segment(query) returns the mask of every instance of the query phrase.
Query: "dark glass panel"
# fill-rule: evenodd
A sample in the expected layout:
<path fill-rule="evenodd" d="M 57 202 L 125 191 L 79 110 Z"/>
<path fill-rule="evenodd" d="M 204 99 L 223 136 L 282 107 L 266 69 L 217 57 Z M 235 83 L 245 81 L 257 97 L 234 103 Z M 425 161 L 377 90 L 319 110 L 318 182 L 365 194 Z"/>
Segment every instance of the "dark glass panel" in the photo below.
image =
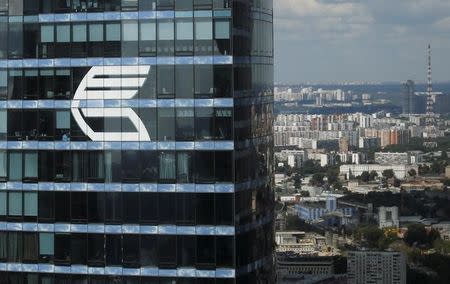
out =
<path fill-rule="evenodd" d="M 208 151 L 196 151 L 195 154 L 195 182 L 198 183 L 210 183 L 214 182 L 214 152 Z"/>
<path fill-rule="evenodd" d="M 193 98 L 194 88 L 194 69 L 193 65 L 175 65 L 175 80 L 176 98 Z"/>
<path fill-rule="evenodd" d="M 213 267 L 215 263 L 215 238 L 211 236 L 197 236 L 197 263 L 198 267 Z"/>
<path fill-rule="evenodd" d="M 195 223 L 195 213 L 196 201 L 192 193 L 178 193 L 176 194 L 177 204 L 177 224 L 190 225 L 196 224 Z"/>
<path fill-rule="evenodd" d="M 196 260 L 196 236 L 178 236 L 177 243 L 178 241 L 178 247 L 177 251 L 178 259 L 178 266 L 185 267 L 191 267 L 195 266 Z M 199 244 L 200 246 L 203 244 Z"/>
<path fill-rule="evenodd" d="M 92 266 L 96 266 L 98 265 L 100 266 L 104 265 L 105 259 L 105 252 L 104 248 L 105 240 L 105 236 L 102 234 L 88 234 L 88 265 Z"/>
<path fill-rule="evenodd" d="M 145 192 L 141 192 L 143 193 L 140 193 L 140 219 L 141 223 L 156 223 L 158 220 L 158 193 Z"/>
<path fill-rule="evenodd" d="M 158 265 L 157 236 L 153 235 L 141 235 L 141 245 L 140 252 L 141 250 L 140 259 L 140 264 L 142 267 L 149 266 L 155 267 Z"/>
<path fill-rule="evenodd" d="M 197 203 L 196 206 L 196 223 L 199 225 L 209 225 L 214 224 L 215 219 L 214 212 L 215 214 L 214 203 L 215 205 L 214 198 L 214 194 L 212 193 L 197 193 L 196 196 Z"/>
<path fill-rule="evenodd" d="M 162 268 L 166 267 L 168 268 L 172 268 L 176 267 L 177 260 L 176 255 L 176 236 L 164 235 L 160 235 L 158 241 L 158 245 L 159 253 L 158 251 L 159 259 L 159 266 Z"/>
<path fill-rule="evenodd" d="M 177 108 L 176 111 L 176 140 L 179 141 L 190 141 L 194 140 L 194 109 L 192 108 Z"/>
<path fill-rule="evenodd" d="M 53 192 L 45 191 L 40 191 L 38 194 L 38 213 L 39 221 L 47 222 L 51 222 L 54 221 L 55 217 L 54 212 L 54 194 Z"/>
<path fill-rule="evenodd" d="M 70 261 L 71 239 L 71 235 L 69 234 L 55 234 L 55 261 L 56 263 L 60 262 L 69 263 Z"/>
<path fill-rule="evenodd" d="M 105 251 L 106 253 L 106 266 L 122 265 L 122 236 L 120 235 L 107 234 L 106 237 Z"/>
<path fill-rule="evenodd" d="M 74 264 L 86 264 L 87 262 L 87 235 L 85 234 L 71 234 L 71 263 Z"/>
<path fill-rule="evenodd" d="M 154 151 L 145 151 L 140 153 L 142 165 L 142 169 L 141 180 L 144 182 L 153 182 L 158 180 L 158 153 Z"/>
<path fill-rule="evenodd" d="M 87 193 L 85 192 L 72 192 L 70 193 L 71 197 L 71 221 L 74 222 L 86 222 L 87 220 Z"/>
<path fill-rule="evenodd" d="M 195 126 L 196 138 L 199 140 L 212 140 L 214 137 L 214 109 L 212 108 L 196 108 L 195 111 Z"/>
<path fill-rule="evenodd" d="M 123 210 L 124 214 L 123 218 L 125 223 L 138 223 L 139 221 L 139 217 L 140 213 L 139 208 L 139 193 L 135 193 L 127 192 L 128 193 L 123 193 L 122 197 L 123 199 Z"/>
<path fill-rule="evenodd" d="M 89 192 L 88 195 L 88 219 L 89 223 L 103 223 L 105 219 L 105 193 L 101 192 Z"/>
<path fill-rule="evenodd" d="M 215 200 L 216 223 L 216 225 L 232 225 L 233 221 L 233 195 L 229 193 L 216 193 Z"/>
<path fill-rule="evenodd" d="M 233 175 L 232 177 L 233 169 L 233 152 L 231 151 L 216 151 L 215 154 L 215 161 L 217 161 L 215 164 L 215 180 L 218 182 L 232 182 L 233 180 Z"/>
<path fill-rule="evenodd" d="M 159 211 L 159 219 L 160 223 L 165 224 L 173 224 L 175 223 L 176 215 L 176 200 L 171 193 L 159 193 L 158 195 L 159 203 L 158 201 Z"/>
<path fill-rule="evenodd" d="M 66 192 L 55 192 L 55 204 L 55 218 L 56 222 L 70 222 L 70 215 L 71 207 L 70 196 L 71 195 Z"/>
<path fill-rule="evenodd" d="M 225 237 L 220 236 L 216 237 L 216 263 L 218 267 L 233 267 L 234 261 L 233 259 L 234 257 L 233 251 L 234 253 L 233 238 L 231 237 Z"/>
<path fill-rule="evenodd" d="M 113 223 L 120 223 L 122 220 L 122 193 L 116 192 L 105 192 L 105 202 L 106 206 L 105 215 L 106 222 Z"/>
<path fill-rule="evenodd" d="M 123 235 L 123 263 L 124 267 L 137 267 L 139 266 L 140 254 L 139 249 L 140 245 L 139 240 L 139 235 Z"/>

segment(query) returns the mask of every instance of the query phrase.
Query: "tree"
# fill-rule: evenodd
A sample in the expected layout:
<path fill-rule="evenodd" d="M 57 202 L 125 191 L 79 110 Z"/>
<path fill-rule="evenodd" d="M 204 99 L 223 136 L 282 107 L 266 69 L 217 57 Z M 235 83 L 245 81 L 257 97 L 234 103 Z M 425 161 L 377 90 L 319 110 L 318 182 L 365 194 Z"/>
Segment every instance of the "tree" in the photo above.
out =
<path fill-rule="evenodd" d="M 364 171 L 364 173 L 363 171 L 360 177 L 360 180 L 367 183 L 368 181 L 369 183 L 370 177 L 370 173 L 368 171 Z"/>
<path fill-rule="evenodd" d="M 375 225 L 370 225 L 366 226 L 363 226 L 358 228 L 355 233 L 356 235 L 355 237 L 358 239 L 364 239 L 367 243 L 367 245 L 371 248 L 377 248 L 379 244 L 379 242 L 383 235 L 383 231 L 380 229 Z"/>
<path fill-rule="evenodd" d="M 416 170 L 415 169 L 411 169 L 408 171 L 408 175 L 411 177 L 415 178 L 417 174 Z"/>
<path fill-rule="evenodd" d="M 427 165 L 419 165 L 419 175 L 424 175 L 429 174 L 430 171 L 430 167 Z"/>
<path fill-rule="evenodd" d="M 378 176 L 378 173 L 375 171 L 371 171 L 369 175 L 369 179 L 370 181 L 374 181 Z"/>
<path fill-rule="evenodd" d="M 423 224 L 410 224 L 404 238 L 404 241 L 411 246 L 415 244 L 420 245 L 425 244 L 428 242 L 428 238 L 426 230 Z"/>
<path fill-rule="evenodd" d="M 383 177 L 387 178 L 388 179 L 393 178 L 395 175 L 393 170 L 391 169 L 387 169 L 382 172 Z"/>
<path fill-rule="evenodd" d="M 401 183 L 401 181 L 399 179 L 395 178 L 393 183 L 394 187 L 400 187 Z"/>
<path fill-rule="evenodd" d="M 309 191 L 302 190 L 303 191 L 300 191 L 301 198 L 302 197 L 310 197 L 310 195 Z"/>
<path fill-rule="evenodd" d="M 311 185 L 318 186 L 322 186 L 324 183 L 324 174 L 320 173 L 317 173 L 313 175 L 310 181 Z"/>

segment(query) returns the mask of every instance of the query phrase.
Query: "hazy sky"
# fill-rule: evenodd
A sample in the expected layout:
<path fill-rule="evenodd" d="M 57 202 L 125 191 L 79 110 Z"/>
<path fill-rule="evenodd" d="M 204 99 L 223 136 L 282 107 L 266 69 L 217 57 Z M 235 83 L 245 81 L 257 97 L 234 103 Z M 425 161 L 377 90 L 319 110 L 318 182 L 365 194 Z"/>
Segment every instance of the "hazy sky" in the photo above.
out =
<path fill-rule="evenodd" d="M 392 81 L 403 81 L 411 79 L 421 82 L 426 81 L 426 48 L 429 41 L 432 45 L 433 57 L 433 81 L 450 81 L 450 0 L 274 0 L 275 58 L 275 81 L 281 83 L 363 81 L 379 82 Z"/>

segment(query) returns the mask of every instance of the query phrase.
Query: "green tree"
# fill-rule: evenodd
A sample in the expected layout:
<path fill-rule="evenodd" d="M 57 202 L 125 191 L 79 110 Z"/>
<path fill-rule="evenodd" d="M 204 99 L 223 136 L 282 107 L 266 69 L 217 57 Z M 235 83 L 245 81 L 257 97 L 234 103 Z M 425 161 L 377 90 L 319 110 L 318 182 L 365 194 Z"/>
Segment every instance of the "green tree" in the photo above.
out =
<path fill-rule="evenodd" d="M 430 173 L 430 167 L 427 165 L 419 165 L 419 175 L 426 175 Z"/>
<path fill-rule="evenodd" d="M 367 183 L 368 181 L 369 183 L 370 177 L 370 173 L 368 171 L 364 171 L 364 173 L 363 171 L 360 177 L 360 180 Z"/>
<path fill-rule="evenodd" d="M 413 178 L 415 178 L 417 174 L 416 170 L 415 169 L 411 169 L 408 171 L 408 175 Z"/>
<path fill-rule="evenodd" d="M 383 177 L 387 178 L 388 179 L 392 178 L 396 175 L 394 175 L 394 171 L 391 169 L 387 169 L 382 172 Z"/>
<path fill-rule="evenodd" d="M 320 173 L 317 173 L 313 175 L 310 181 L 310 184 L 316 186 L 322 186 L 324 183 L 324 174 Z"/>
<path fill-rule="evenodd" d="M 369 179 L 370 181 L 374 181 L 378 176 L 378 173 L 375 171 L 371 171 L 369 175 Z"/>
<path fill-rule="evenodd" d="M 428 236 L 425 228 L 424 225 L 420 224 L 410 224 L 404 238 L 404 241 L 411 246 L 415 244 L 422 245 L 422 244 L 426 244 L 428 241 Z"/>

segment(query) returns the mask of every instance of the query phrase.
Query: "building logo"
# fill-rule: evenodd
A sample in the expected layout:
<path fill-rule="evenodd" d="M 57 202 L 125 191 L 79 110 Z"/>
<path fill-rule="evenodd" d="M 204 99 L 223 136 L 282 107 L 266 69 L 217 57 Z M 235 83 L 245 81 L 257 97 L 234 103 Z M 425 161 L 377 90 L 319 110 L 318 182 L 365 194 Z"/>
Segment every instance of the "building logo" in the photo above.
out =
<path fill-rule="evenodd" d="M 139 89 L 145 82 L 151 67 L 147 65 L 145 66 L 93 66 L 83 78 L 75 93 L 71 106 L 71 111 L 74 118 L 81 130 L 93 141 L 150 141 L 150 136 L 144 124 L 135 111 L 129 107 L 117 107 L 115 108 L 103 107 L 105 100 L 127 100 L 131 99 L 137 94 Z M 132 124 L 136 131 L 132 132 L 96 132 L 86 122 L 85 118 L 128 118 Z"/>

